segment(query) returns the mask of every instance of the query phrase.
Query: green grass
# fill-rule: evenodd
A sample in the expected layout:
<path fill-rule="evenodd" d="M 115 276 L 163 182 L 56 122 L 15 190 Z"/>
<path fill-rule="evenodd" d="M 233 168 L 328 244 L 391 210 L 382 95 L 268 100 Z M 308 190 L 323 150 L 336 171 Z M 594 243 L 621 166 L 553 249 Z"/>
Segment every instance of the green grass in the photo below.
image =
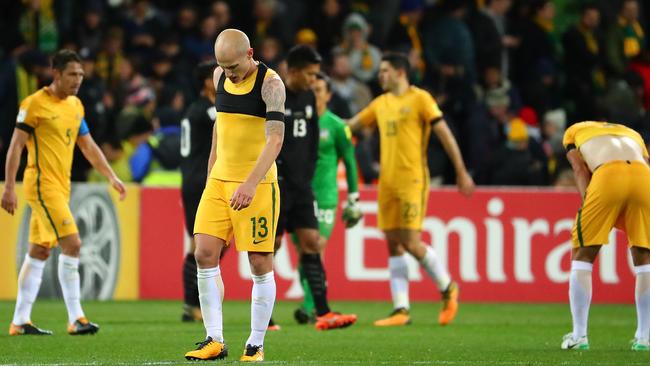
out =
<path fill-rule="evenodd" d="M 297 303 L 284 302 L 276 304 L 274 318 L 282 327 L 282 331 L 267 334 L 265 347 L 267 363 L 319 365 L 371 365 L 420 364 L 443 365 L 650 365 L 650 353 L 635 353 L 629 350 L 629 342 L 636 328 L 634 306 L 597 305 L 592 307 L 590 329 L 591 351 L 560 351 L 561 336 L 570 330 L 569 305 L 493 304 L 462 304 L 458 318 L 448 327 L 437 326 L 438 304 L 424 303 L 413 304 L 412 315 L 413 324 L 406 327 L 382 329 L 372 326 L 372 321 L 385 315 L 390 309 L 389 303 L 359 302 L 340 302 L 335 304 L 336 310 L 358 313 L 359 322 L 349 329 L 319 332 L 312 327 L 296 325 L 291 315 Z M 56 331 L 52 337 L 9 337 L 6 332 L 13 313 L 13 302 L 0 302 L 0 313 L 6 326 L 0 336 L 0 364 L 48 364 L 69 365 L 80 364 L 161 365 L 184 364 L 183 354 L 204 337 L 202 323 L 184 324 L 179 321 L 180 304 L 175 302 L 85 302 L 85 309 L 90 318 L 101 325 L 101 331 L 96 336 L 72 337 L 65 333 L 66 312 L 62 301 L 39 301 L 35 304 L 33 319 L 38 326 Z M 225 305 L 225 336 L 231 352 L 223 363 L 236 363 L 248 335 L 250 310 L 248 303 L 227 301 Z"/>

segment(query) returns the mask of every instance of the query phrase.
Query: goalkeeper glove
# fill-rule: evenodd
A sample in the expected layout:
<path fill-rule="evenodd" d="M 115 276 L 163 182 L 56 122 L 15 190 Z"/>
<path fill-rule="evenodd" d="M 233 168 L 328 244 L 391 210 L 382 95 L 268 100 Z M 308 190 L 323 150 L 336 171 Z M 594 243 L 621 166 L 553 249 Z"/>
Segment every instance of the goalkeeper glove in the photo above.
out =
<path fill-rule="evenodd" d="M 348 199 L 344 206 L 342 214 L 342 220 L 344 221 L 346 228 L 350 228 L 356 225 L 360 220 L 363 216 L 358 202 L 359 198 L 359 192 L 355 192 L 348 195 Z"/>

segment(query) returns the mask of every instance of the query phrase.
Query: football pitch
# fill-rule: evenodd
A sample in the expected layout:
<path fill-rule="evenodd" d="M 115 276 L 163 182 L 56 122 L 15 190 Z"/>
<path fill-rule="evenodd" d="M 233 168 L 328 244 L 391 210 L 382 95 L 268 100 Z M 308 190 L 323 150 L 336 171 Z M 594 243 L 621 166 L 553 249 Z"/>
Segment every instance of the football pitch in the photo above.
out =
<path fill-rule="evenodd" d="M 442 327 L 437 324 L 438 303 L 415 303 L 412 307 L 412 325 L 394 328 L 379 328 L 372 326 L 372 321 L 386 315 L 390 308 L 390 303 L 362 302 L 338 302 L 333 305 L 337 311 L 358 313 L 359 323 L 347 329 L 318 332 L 312 326 L 298 325 L 293 319 L 294 302 L 281 302 L 275 305 L 274 318 L 282 327 L 281 331 L 267 333 L 265 348 L 266 363 L 296 365 L 391 365 L 406 364 L 429 365 L 650 365 L 650 353 L 635 353 L 629 350 L 629 342 L 635 329 L 635 310 L 633 305 L 596 305 L 591 308 L 590 339 L 591 351 L 563 351 L 559 349 L 561 338 L 571 328 L 568 304 L 492 304 L 462 303 L 458 317 L 450 326 Z M 0 338 L 0 365 L 173 365 L 192 364 L 182 356 L 204 337 L 202 323 L 180 323 L 180 302 L 154 301 L 120 302 L 85 302 L 85 311 L 91 320 L 100 324 L 101 330 L 96 336 L 74 337 L 65 334 L 66 311 L 62 301 L 38 300 L 34 306 L 33 319 L 38 326 L 56 332 L 52 337 L 9 337 L 6 332 L 13 313 L 13 302 L 0 302 L 0 313 L 4 324 Z M 248 335 L 250 307 L 246 302 L 225 301 L 224 308 L 225 338 L 231 352 L 226 360 L 207 362 L 228 364 L 237 363 Z"/>

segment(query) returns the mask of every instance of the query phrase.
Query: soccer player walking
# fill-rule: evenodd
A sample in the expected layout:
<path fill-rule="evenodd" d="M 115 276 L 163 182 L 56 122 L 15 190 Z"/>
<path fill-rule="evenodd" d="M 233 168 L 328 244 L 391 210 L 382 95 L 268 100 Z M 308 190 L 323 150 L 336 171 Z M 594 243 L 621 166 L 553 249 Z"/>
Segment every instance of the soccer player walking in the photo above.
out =
<path fill-rule="evenodd" d="M 429 175 L 426 157 L 426 151 L 431 131 L 439 138 L 455 169 L 459 191 L 468 197 L 475 189 L 474 183 L 467 171 L 457 144 L 435 101 L 429 93 L 409 84 L 408 76 L 410 68 L 407 56 L 402 54 L 388 53 L 383 56 L 379 73 L 379 81 L 385 93 L 376 98 L 364 109 L 349 121 L 352 128 L 378 126 L 380 135 L 380 172 L 378 192 L 378 225 L 384 232 L 388 243 L 390 283 L 394 309 L 389 317 L 375 322 L 375 326 L 392 326 L 410 324 L 408 287 L 409 283 L 407 262 L 404 255 L 406 251 L 416 258 L 427 273 L 435 282 L 442 295 L 443 305 L 439 315 L 439 324 L 445 325 L 452 321 L 458 310 L 458 285 L 452 281 L 446 268 L 439 260 L 433 248 L 421 242 L 421 227 L 426 211 L 429 188 Z"/>
<path fill-rule="evenodd" d="M 602 245 L 607 243 L 610 232 L 613 226 L 626 232 L 634 265 L 636 280 L 635 296 L 637 313 L 637 328 L 630 348 L 635 351 L 650 351 L 650 233 L 647 226 L 650 221 L 650 169 L 648 165 L 648 153 L 645 142 L 637 132 L 622 125 L 600 122 L 581 122 L 571 126 L 564 134 L 563 143 L 567 151 L 567 157 L 573 169 L 577 187 L 583 198 L 582 206 L 578 212 L 572 232 L 573 243 L 571 269 L 569 280 L 569 295 L 573 326 L 572 332 L 565 335 L 561 344 L 561 349 L 589 349 L 587 334 L 588 315 L 592 294 L 592 274 L 593 264 Z"/>
<path fill-rule="evenodd" d="M 327 106 L 332 97 L 331 81 L 328 76 L 319 71 L 312 85 L 312 90 L 316 98 L 316 107 L 319 118 L 319 135 L 318 156 L 312 186 L 318 210 L 317 217 L 320 236 L 319 241 L 319 247 L 321 255 L 332 233 L 338 209 L 339 190 L 337 179 L 337 172 L 340 159 L 344 162 L 348 187 L 348 193 L 342 216 L 347 228 L 355 226 L 362 216 L 358 203 L 359 198 L 357 166 L 350 131 L 345 122 L 329 110 Z M 299 323 L 305 323 L 316 320 L 313 314 L 315 305 L 303 268 L 299 266 L 300 280 L 305 294 L 302 307 L 295 311 L 294 316 Z"/>
<path fill-rule="evenodd" d="M 307 45 L 299 45 L 290 50 L 287 57 L 288 71 L 286 79 L 287 92 L 285 116 L 287 131 L 284 144 L 277 160 L 282 201 L 280 217 L 276 237 L 276 248 L 280 247 L 283 234 L 287 231 L 296 234 L 299 247 L 299 263 L 313 296 L 317 316 L 315 326 L 318 330 L 325 330 L 346 327 L 355 323 L 357 318 L 355 314 L 343 314 L 331 311 L 328 304 L 326 280 L 320 253 L 318 223 L 316 216 L 317 209 L 312 188 L 312 181 L 317 162 L 320 136 L 315 96 L 310 88 L 320 70 L 321 56 Z"/>
<path fill-rule="evenodd" d="M 182 183 L 181 188 L 186 229 L 191 236 L 193 231 L 196 214 L 200 199 L 207 180 L 208 163 L 211 147 L 212 131 L 217 113 L 215 106 L 216 93 L 212 80 L 216 62 L 210 61 L 199 64 L 195 71 L 195 81 L 200 93 L 199 98 L 190 105 L 185 117 L 181 122 L 181 161 Z M 197 280 L 197 267 L 194 255 L 195 247 L 194 239 L 192 238 L 191 251 L 184 257 L 183 272 L 184 302 L 182 320 L 189 322 L 202 319 L 200 308 Z"/>
<path fill-rule="evenodd" d="M 2 208 L 13 215 L 17 207 L 15 184 L 22 151 L 27 145 L 28 161 L 23 180 L 25 197 L 32 211 L 30 220 L 29 249 L 21 268 L 18 281 L 18 291 L 14 315 L 9 331 L 9 335 L 50 335 L 51 331 L 40 329 L 31 322 L 31 311 L 42 281 L 43 269 L 53 247 L 60 244 L 61 250 L 58 260 L 58 277 L 68 314 L 68 333 L 72 335 L 93 334 L 99 330 L 99 326 L 87 320 L 80 303 L 79 257 L 81 241 L 75 221 L 69 207 L 70 191 L 70 177 L 75 143 L 91 165 L 107 178 L 114 189 L 119 192 L 122 200 L 126 194 L 126 188 L 111 168 L 103 154 L 91 136 L 84 117 L 84 107 L 76 96 L 82 82 L 84 74 L 80 57 L 72 51 L 60 50 L 52 58 L 53 82 L 25 99 L 21 102 L 16 126 L 8 152 L 6 164 L 6 181 L 1 203 Z"/>
<path fill-rule="evenodd" d="M 273 309 L 276 293 L 273 265 L 274 240 L 280 201 L 275 160 L 282 146 L 284 134 L 284 113 L 285 91 L 284 84 L 277 74 L 262 63 L 255 61 L 248 37 L 241 31 L 228 28 L 219 34 L 215 43 L 215 54 L 218 66 L 214 72 L 213 83 L 216 90 L 215 104 L 217 113 L 208 165 L 208 179 L 199 204 L 194 225 L 195 253 L 200 305 L 207 336 L 197 349 L 186 353 L 185 358 L 191 360 L 208 360 L 225 358 L 228 352 L 224 339 L 222 306 L 224 290 L 219 264 L 220 253 L 234 235 L 237 251 L 247 251 L 253 279 L 251 310 L 251 332 L 240 361 L 262 361 L 264 357 L 263 347 L 265 334 Z"/>

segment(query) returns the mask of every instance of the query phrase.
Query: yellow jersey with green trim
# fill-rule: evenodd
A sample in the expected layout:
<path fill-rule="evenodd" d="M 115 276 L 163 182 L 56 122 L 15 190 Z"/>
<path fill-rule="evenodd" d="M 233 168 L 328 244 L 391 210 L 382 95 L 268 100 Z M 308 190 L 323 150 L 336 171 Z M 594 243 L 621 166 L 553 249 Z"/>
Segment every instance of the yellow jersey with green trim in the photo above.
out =
<path fill-rule="evenodd" d="M 217 112 L 217 142 L 215 163 L 211 171 L 210 178 L 226 181 L 244 182 L 252 171 L 266 143 L 266 104 L 262 99 L 261 92 L 263 81 L 267 78 L 278 74 L 260 62 L 256 71 L 239 83 L 232 83 L 223 72 L 217 84 L 215 105 Z M 260 183 L 271 183 L 277 181 L 277 169 L 275 161 Z"/>
<path fill-rule="evenodd" d="M 396 187 L 401 186 L 405 183 L 427 183 L 429 178 L 426 154 L 428 142 L 433 124 L 442 118 L 442 113 L 433 97 L 427 91 L 411 85 L 406 92 L 399 96 L 389 92 L 381 95 L 376 98 L 357 115 L 361 124 L 367 126 L 378 126 L 380 137 L 380 174 L 379 181 L 381 185 Z"/>
<path fill-rule="evenodd" d="M 74 148 L 78 136 L 88 134 L 88 129 L 84 119 L 84 109 L 80 100 L 75 96 L 69 96 L 64 99 L 58 99 L 47 86 L 26 98 L 20 104 L 16 127 L 30 134 L 27 144 L 28 160 L 23 179 L 26 194 L 28 199 L 44 190 L 60 190 L 69 195 L 70 187 L 70 179 Z"/>
<path fill-rule="evenodd" d="M 574 124 L 565 131 L 563 139 L 563 144 L 565 148 L 569 148 L 572 145 L 579 149 L 582 144 L 595 137 L 606 135 L 622 136 L 626 136 L 631 138 L 637 142 L 643 151 L 643 156 L 648 158 L 648 152 L 645 143 L 639 133 L 623 125 L 614 123 L 604 122 L 587 121 Z"/>

